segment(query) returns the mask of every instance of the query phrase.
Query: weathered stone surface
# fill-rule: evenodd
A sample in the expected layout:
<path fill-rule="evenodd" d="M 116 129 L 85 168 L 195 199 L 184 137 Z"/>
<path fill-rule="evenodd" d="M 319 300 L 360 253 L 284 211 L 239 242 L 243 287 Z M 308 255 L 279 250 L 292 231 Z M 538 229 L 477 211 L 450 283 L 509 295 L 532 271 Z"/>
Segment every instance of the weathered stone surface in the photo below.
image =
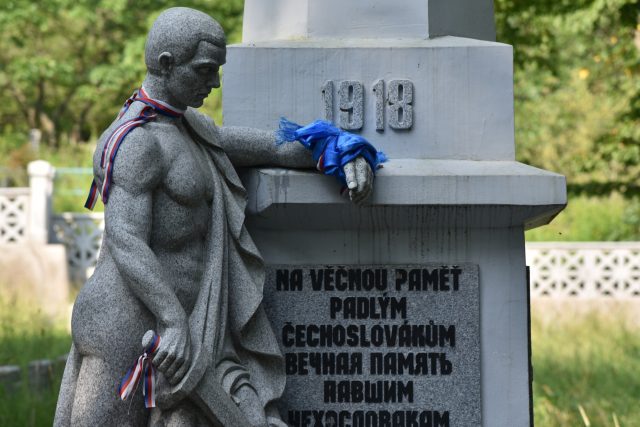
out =
<path fill-rule="evenodd" d="M 291 426 L 308 425 L 305 420 L 322 411 L 323 425 L 340 425 L 344 422 L 360 425 L 386 425 L 385 420 L 431 419 L 437 426 L 446 419 L 451 426 L 480 426 L 481 412 L 480 369 L 479 281 L 477 265 L 468 264 L 453 265 L 423 264 L 419 265 L 348 265 L 344 266 L 306 265 L 270 266 L 265 286 L 266 308 L 285 354 L 287 381 L 281 412 Z"/>
<path fill-rule="evenodd" d="M 336 125 L 347 128 L 343 122 L 341 87 L 347 81 L 361 83 L 363 90 L 362 101 L 354 104 L 362 107 L 362 127 L 350 130 L 363 136 L 393 159 L 515 160 L 513 108 L 512 47 L 499 43 L 451 37 L 429 40 L 399 40 L 349 39 L 278 41 L 250 43 L 229 46 L 228 62 L 225 67 L 223 96 L 224 124 L 230 126 L 248 126 L 270 130 L 282 115 L 303 123 L 325 117 L 329 109 Z M 411 81 L 411 90 L 397 96 L 397 81 Z M 399 127 L 398 108 L 404 104 L 403 118 L 406 124 Z M 327 82 L 333 82 L 332 101 L 327 100 Z M 375 93 L 374 85 L 383 80 L 383 94 Z M 378 117 L 384 118 L 383 123 L 378 123 Z"/>
<path fill-rule="evenodd" d="M 171 8 L 159 16 L 150 31 L 144 53 L 148 72 L 137 99 L 147 96 L 153 101 L 135 102 L 110 127 L 99 141 L 94 158 L 94 172 L 105 203 L 105 230 L 102 251 L 94 273 L 82 289 L 75 303 L 72 324 L 74 341 L 66 367 L 54 425 L 85 424 L 143 425 L 161 423 L 183 426 L 219 423 L 218 409 L 236 420 L 228 425 L 279 423 L 277 413 L 272 413 L 273 400 L 279 397 L 284 379 L 278 371 L 281 358 L 268 323 L 260 311 L 261 260 L 243 226 L 244 191 L 222 147 L 218 128 L 208 119 L 189 109 L 199 107 L 213 88 L 219 87 L 219 70 L 225 61 L 225 37 L 220 25 L 204 13 L 188 8 Z M 158 368 L 157 407 L 150 413 L 144 406 L 139 392 L 123 403 L 115 391 L 130 366 L 143 351 L 141 339 L 149 329 L 157 332 L 161 338 L 152 362 Z M 164 103 L 165 109 L 154 107 L 157 117 L 133 131 L 124 140 L 113 169 L 109 200 L 101 184 L 107 179 L 102 154 L 113 132 L 126 120 L 137 117 L 146 105 Z M 218 388 L 217 400 L 226 399 L 227 406 L 211 401 L 212 395 L 201 390 L 200 384 Z M 241 337 L 241 330 L 260 339 Z M 257 134 L 239 134 L 249 140 Z M 270 136 L 262 145 L 274 142 Z M 236 409 L 233 415 L 224 408 Z"/>
<path fill-rule="evenodd" d="M 548 223 L 566 205 L 566 181 L 564 176 L 515 162 L 484 162 L 457 160 L 394 159 L 379 170 L 375 179 L 376 189 L 364 210 L 353 210 L 346 199 L 336 192 L 333 180 L 308 171 L 303 171 L 268 168 L 245 170 L 241 176 L 250 197 L 248 208 L 252 223 L 292 229 L 319 230 L 335 227 L 336 224 L 363 229 L 379 229 L 381 224 L 396 224 L 401 228 L 424 226 L 426 217 L 430 226 L 491 227 L 502 225 L 517 226 L 523 224 L 528 229 Z M 291 218 L 305 218 L 304 222 L 291 220 Z"/>
<path fill-rule="evenodd" d="M 529 425 L 529 373 L 527 311 L 527 288 L 525 270 L 524 235 L 522 226 L 507 225 L 512 206 L 487 206 L 484 214 L 488 217 L 492 214 L 496 217 L 493 225 L 474 225 L 473 219 L 480 208 L 460 206 L 453 210 L 435 205 L 413 207 L 391 206 L 392 212 L 387 216 L 380 207 L 353 208 L 349 211 L 340 209 L 340 214 L 328 215 L 310 230 L 301 226 L 315 221 L 306 214 L 320 209 L 319 204 L 302 210 L 303 205 L 291 201 L 287 204 L 248 218 L 248 225 L 254 238 L 268 265 L 389 265 L 423 264 L 434 261 L 478 264 L 480 274 L 480 326 L 482 409 L 482 427 L 508 427 Z M 280 218 L 289 215 L 288 223 L 281 222 Z"/>
<path fill-rule="evenodd" d="M 249 171 L 244 175 L 250 198 L 247 224 L 268 266 L 376 265 L 420 265 L 434 261 L 477 265 L 481 276 L 479 309 L 481 420 L 452 425 L 506 427 L 530 425 L 530 367 L 523 229 L 547 223 L 567 203 L 564 177 L 516 163 L 513 130 L 513 96 L 512 47 L 493 42 L 492 1 L 447 0 L 392 2 L 386 1 L 248 0 L 243 43 L 229 48 L 229 62 L 226 67 L 223 100 L 225 125 L 247 124 L 266 129 L 281 115 L 303 122 L 324 117 L 341 126 L 350 124 L 340 115 L 345 93 L 338 91 L 343 81 L 363 83 L 363 127 L 356 131 L 385 151 L 390 158 L 376 178 L 376 188 L 368 206 L 350 207 L 326 178 L 309 172 L 265 168 Z M 312 317 L 320 309 L 317 301 L 309 298 L 287 304 L 280 302 L 282 292 L 267 296 L 277 307 L 279 319 Z M 316 393 L 324 377 L 285 397 L 283 404 L 303 401 L 308 393 Z M 390 90 L 391 81 L 411 81 L 411 102 L 398 91 Z M 451 399 L 455 406 L 469 398 L 465 390 Z M 411 113 L 410 127 L 404 123 L 405 113 Z"/>

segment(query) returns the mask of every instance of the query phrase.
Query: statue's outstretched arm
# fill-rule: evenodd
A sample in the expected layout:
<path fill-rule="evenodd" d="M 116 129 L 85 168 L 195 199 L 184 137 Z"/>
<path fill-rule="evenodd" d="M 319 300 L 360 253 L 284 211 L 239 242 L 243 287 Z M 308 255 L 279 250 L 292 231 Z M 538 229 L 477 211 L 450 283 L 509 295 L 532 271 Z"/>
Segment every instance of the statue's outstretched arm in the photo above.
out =
<path fill-rule="evenodd" d="M 190 348 L 187 316 L 172 288 L 165 283 L 160 263 L 150 247 L 153 190 L 161 183 L 164 172 L 161 150 L 153 136 L 142 128 L 137 128 L 128 135 L 126 143 L 120 148 L 113 172 L 109 199 L 105 206 L 105 243 L 122 277 L 132 292 L 156 317 L 161 338 L 160 345 L 153 362 L 172 384 L 180 380 L 190 365 Z"/>
<path fill-rule="evenodd" d="M 266 131 L 245 127 L 219 127 L 220 142 L 231 161 L 236 167 L 259 166 L 278 166 L 296 168 L 316 168 L 316 163 L 312 158 L 311 154 L 303 145 L 296 143 L 285 143 L 277 145 L 275 133 L 271 131 Z M 351 200 L 358 205 L 364 203 L 372 193 L 374 176 L 373 172 L 364 158 L 360 157 L 345 165 L 344 170 Z"/>
<path fill-rule="evenodd" d="M 299 144 L 284 144 L 276 145 L 275 133 L 271 131 L 265 131 L 247 127 L 228 126 L 219 128 L 220 136 L 220 142 L 232 163 L 238 167 L 261 166 L 276 166 L 294 168 L 312 168 L 316 166 L 309 152 Z"/>

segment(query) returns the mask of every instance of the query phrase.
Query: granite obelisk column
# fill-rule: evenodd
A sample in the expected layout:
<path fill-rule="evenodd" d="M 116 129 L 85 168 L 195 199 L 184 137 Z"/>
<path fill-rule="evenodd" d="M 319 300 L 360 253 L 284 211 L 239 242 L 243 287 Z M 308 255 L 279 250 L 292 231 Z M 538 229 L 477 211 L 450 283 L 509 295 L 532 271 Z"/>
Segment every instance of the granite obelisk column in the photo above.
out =
<path fill-rule="evenodd" d="M 287 360 L 288 384 L 282 404 L 283 418 L 293 425 L 313 425 L 316 419 L 327 425 L 530 426 L 530 375 L 527 285 L 524 250 L 524 230 L 548 223 L 566 205 L 565 177 L 515 162 L 512 46 L 496 43 L 491 0 L 410 0 L 400 3 L 377 0 L 346 1 L 330 0 L 246 0 L 243 43 L 229 47 L 223 87 L 224 124 L 274 129 L 281 115 L 302 124 L 321 117 L 366 137 L 391 158 L 378 173 L 372 198 L 364 208 L 351 205 L 334 180 L 311 171 L 288 171 L 272 168 L 246 170 L 243 176 L 250 196 L 248 226 L 269 267 L 265 289 L 267 310 Z"/>

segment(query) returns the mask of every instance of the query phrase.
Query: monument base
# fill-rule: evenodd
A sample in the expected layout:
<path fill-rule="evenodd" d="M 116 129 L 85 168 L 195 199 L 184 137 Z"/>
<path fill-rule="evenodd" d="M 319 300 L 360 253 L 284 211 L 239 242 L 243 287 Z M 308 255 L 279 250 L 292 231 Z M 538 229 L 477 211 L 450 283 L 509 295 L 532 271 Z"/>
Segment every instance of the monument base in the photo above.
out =
<path fill-rule="evenodd" d="M 313 172 L 266 169 L 246 170 L 243 176 L 252 203 L 247 221 L 250 232 L 273 275 L 279 270 L 301 270 L 304 277 L 319 266 L 353 269 L 375 267 L 391 271 L 403 265 L 423 266 L 432 273 L 434 266 L 477 266 L 479 309 L 479 323 L 475 338 L 479 341 L 479 370 L 481 374 L 479 391 L 473 392 L 473 374 L 458 370 L 454 361 L 452 377 L 428 378 L 434 393 L 453 380 L 460 396 L 451 402 L 476 398 L 480 403 L 480 414 L 484 426 L 527 426 L 530 422 L 530 377 L 528 307 L 528 294 L 524 246 L 524 229 L 548 222 L 564 205 L 564 177 L 514 162 L 441 161 L 427 160 L 392 160 L 381 169 L 376 179 L 376 191 L 369 204 L 363 207 L 352 206 L 340 192 L 336 181 Z M 298 292 L 282 292 L 273 278 L 265 288 L 267 307 L 281 341 L 288 336 L 285 326 L 317 324 L 324 317 L 324 324 L 340 323 L 346 325 L 355 321 L 331 319 L 330 304 L 335 292 L 312 292 L 304 304 L 290 301 Z M 316 399 L 301 409 L 285 397 L 283 407 L 292 411 L 293 420 L 313 417 L 313 413 L 294 412 L 304 408 L 340 416 L 340 407 L 352 415 L 354 410 L 377 411 L 389 407 L 386 403 L 362 402 L 357 405 L 326 403 L 322 391 Z M 432 408 L 408 404 L 398 406 L 403 410 L 430 409 L 442 415 L 446 411 L 450 420 L 473 416 L 473 406 L 451 404 Z M 344 377 L 291 373 L 290 387 L 306 386 L 309 391 L 322 386 L 323 381 L 341 381 Z M 462 320 L 450 320 L 426 303 L 424 313 L 416 306 L 406 320 L 410 324 L 418 323 L 433 310 L 435 324 L 459 325 Z M 357 381 L 395 381 L 396 375 L 371 375 L 367 360 L 361 374 Z M 472 347 L 458 347 L 457 360 L 474 359 Z M 284 353 L 337 351 L 330 348 L 292 349 L 283 346 Z M 383 350 L 405 354 L 432 353 L 433 349 L 396 349 Z M 339 350 L 350 354 L 371 351 L 356 347 Z M 379 297 L 376 292 L 358 292 L 358 297 Z M 319 318 L 309 322 L 310 312 L 317 312 Z"/>

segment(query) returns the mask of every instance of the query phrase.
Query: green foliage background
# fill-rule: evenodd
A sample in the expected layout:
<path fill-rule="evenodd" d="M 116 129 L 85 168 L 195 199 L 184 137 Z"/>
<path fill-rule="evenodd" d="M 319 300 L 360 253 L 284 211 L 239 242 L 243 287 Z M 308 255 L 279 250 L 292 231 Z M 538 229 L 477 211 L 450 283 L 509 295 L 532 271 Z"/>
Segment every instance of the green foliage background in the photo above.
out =
<path fill-rule="evenodd" d="M 518 160 L 567 175 L 571 204 L 552 227 L 528 233 L 528 239 L 579 240 L 617 240 L 638 238 L 640 223 L 640 31 L 639 21 L 640 0 L 494 0 L 498 41 L 514 45 L 516 138 Z M 146 32 L 159 12 L 176 4 L 167 0 L 0 0 L 0 184 L 18 185 L 25 182 L 24 172 L 18 172 L 37 155 L 51 160 L 58 166 L 89 165 L 93 142 L 114 116 L 122 103 L 139 84 L 144 75 L 143 49 Z M 243 0 L 185 0 L 180 5 L 198 8 L 216 17 L 226 30 L 230 42 L 240 41 Z M 220 91 L 215 91 L 202 108 L 219 122 L 221 117 Z M 27 143 L 29 129 L 41 129 L 43 142 L 39 153 L 34 153 Z M 55 204 L 62 210 L 82 204 L 78 199 L 58 199 Z M 601 206 L 608 206 L 624 223 L 615 223 Z"/>
<path fill-rule="evenodd" d="M 514 45 L 514 80 L 517 156 L 520 161 L 567 175 L 571 203 L 552 225 L 527 233 L 530 240 L 640 240 L 640 50 L 639 0 L 494 0 L 498 41 Z M 58 166 L 89 166 L 94 141 L 119 110 L 121 104 L 140 83 L 144 75 L 143 51 L 146 32 L 160 11 L 176 4 L 172 0 L 0 0 L 0 185 L 25 185 L 25 164 L 39 156 Z M 535 418 L 541 426 L 586 425 L 583 413 L 596 425 L 634 425 L 640 417 L 637 400 L 640 389 L 638 365 L 637 306 L 626 311 L 635 315 L 631 324 L 618 308 L 607 310 L 617 315 L 576 313 L 564 306 L 556 309 L 566 316 L 550 323 L 546 319 L 559 319 L 546 306 L 532 312 Z M 0 301 L 0 362 L 24 365 L 35 358 L 59 356 L 68 350 L 70 338 L 66 330 L 33 316 L 13 319 L 7 304 Z M 25 383 L 18 394 L 9 395 L 0 389 L 0 425 L 51 425 L 58 383 L 44 395 L 30 393 Z M 240 40 L 243 0 L 182 0 L 179 5 L 198 8 L 219 19 L 232 43 Z M 81 210 L 83 197 L 55 197 L 55 210 Z M 203 107 L 218 123 L 221 119 L 220 91 L 215 91 Z M 40 129 L 44 137 L 39 152 L 34 152 L 28 144 L 29 129 Z M 91 177 L 70 176 L 63 186 L 87 188 Z"/>
<path fill-rule="evenodd" d="M 617 191 L 628 197 L 638 196 L 640 165 L 640 65 L 639 58 L 640 40 L 638 22 L 639 0 L 538 0 L 531 2 L 508 0 L 497 0 L 495 4 L 498 40 L 514 45 L 516 111 L 516 137 L 519 160 L 548 169 L 561 172 L 567 176 L 570 191 L 574 194 L 602 195 Z"/>
<path fill-rule="evenodd" d="M 143 56 L 145 36 L 153 21 L 162 10 L 175 5 L 174 1 L 158 0 L 43 0 L 36 2 L 28 0 L 1 0 L 0 15 L 0 85 L 3 95 L 3 101 L 0 106 L 0 121 L 3 125 L 2 133 L 5 143 L 19 146 L 30 128 L 42 130 L 45 144 L 54 147 L 94 140 L 111 121 L 123 102 L 140 83 L 145 71 Z M 243 0 L 188 0 L 180 2 L 181 6 L 197 8 L 219 19 L 232 42 L 240 36 Z M 204 109 L 219 117 L 220 99 L 213 97 Z"/>

